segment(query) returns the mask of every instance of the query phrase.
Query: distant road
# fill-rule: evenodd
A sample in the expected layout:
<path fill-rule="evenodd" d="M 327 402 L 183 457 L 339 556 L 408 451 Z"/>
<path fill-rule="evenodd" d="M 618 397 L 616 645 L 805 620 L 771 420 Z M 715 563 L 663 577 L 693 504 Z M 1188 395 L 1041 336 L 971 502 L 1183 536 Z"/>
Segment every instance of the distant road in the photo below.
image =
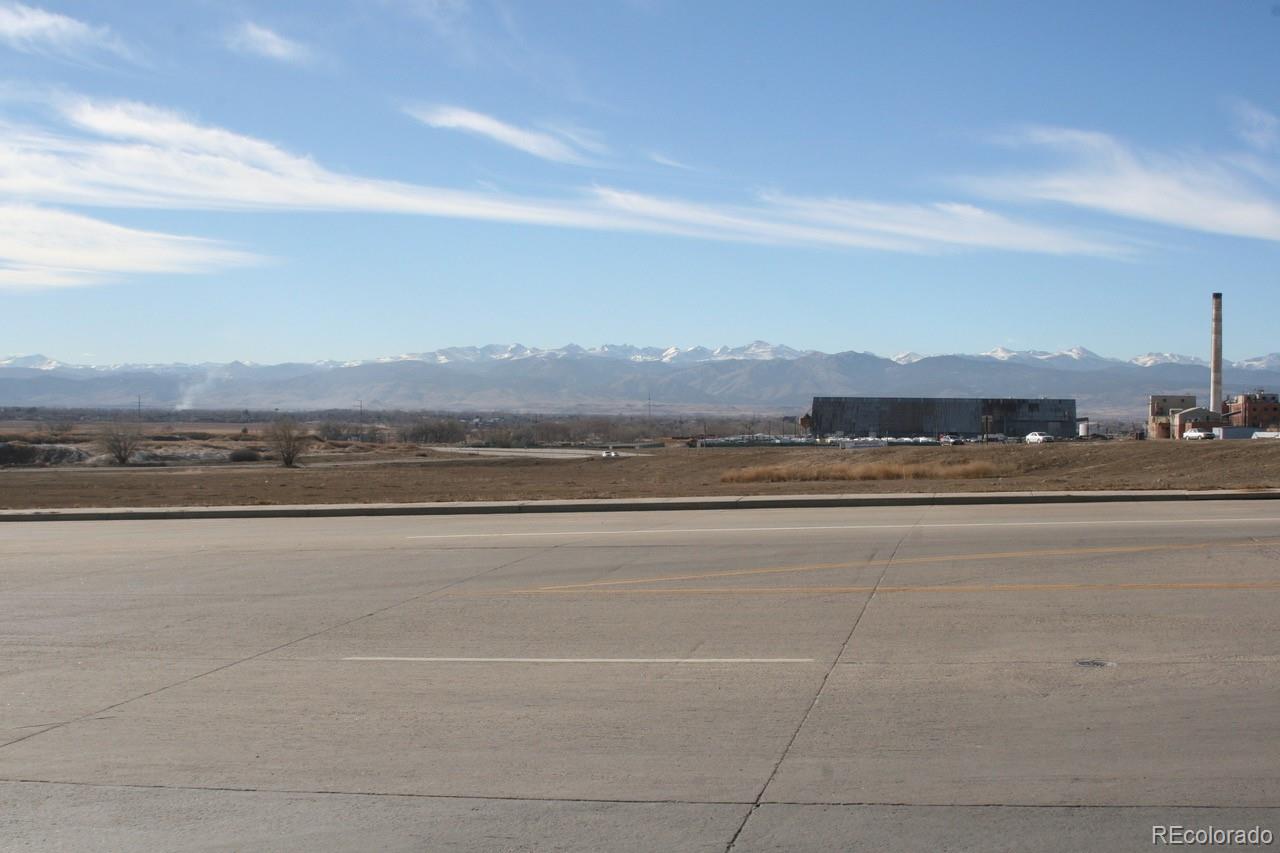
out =
<path fill-rule="evenodd" d="M 600 457 L 603 451 L 599 449 L 575 448 L 479 448 L 433 445 L 428 449 L 439 452 L 469 455 L 513 457 L 554 458 L 556 459 Z M 617 450 L 618 456 L 623 457 L 646 455 L 628 451 Z"/>
<path fill-rule="evenodd" d="M 1150 850 L 1152 825 L 1280 828 L 1280 506 L 1273 502 L 1214 502 L 478 516 L 6 524 L 0 534 L 0 847 L 40 850 L 159 849 L 408 850 Z"/>

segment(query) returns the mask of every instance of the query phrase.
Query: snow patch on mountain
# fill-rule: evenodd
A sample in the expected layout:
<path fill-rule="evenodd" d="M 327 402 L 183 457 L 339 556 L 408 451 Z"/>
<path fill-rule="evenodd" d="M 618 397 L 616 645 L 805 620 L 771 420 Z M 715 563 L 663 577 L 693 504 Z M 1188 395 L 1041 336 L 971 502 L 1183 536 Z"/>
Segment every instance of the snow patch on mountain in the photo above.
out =
<path fill-rule="evenodd" d="M 506 345 L 499 344 L 474 347 L 455 347 L 438 350 L 347 362 L 343 366 L 404 361 L 415 361 L 439 364 L 462 363 L 478 363 L 490 361 L 515 361 L 529 359 L 570 359 L 594 357 L 636 362 L 689 363 L 707 361 L 795 359 L 814 353 L 761 341 L 737 347 L 721 346 L 713 350 L 703 346 L 679 347 L 639 347 L 627 344 L 608 344 L 587 348 L 572 343 L 555 348 L 528 347 L 518 343 Z"/>
<path fill-rule="evenodd" d="M 45 370 L 52 370 L 67 366 L 60 362 L 40 354 L 32 354 L 28 355 L 15 355 L 0 359 L 0 368 L 19 368 Z"/>
<path fill-rule="evenodd" d="M 1189 365 L 1203 366 L 1208 365 L 1208 361 L 1199 357 L 1165 352 L 1160 353 L 1153 352 L 1131 358 L 1130 363 L 1145 367 L 1149 367 L 1162 364 Z"/>
<path fill-rule="evenodd" d="M 1243 369 L 1254 370 L 1280 370 L 1280 353 L 1273 353 L 1263 356 L 1259 356 L 1231 363 L 1232 366 Z"/>

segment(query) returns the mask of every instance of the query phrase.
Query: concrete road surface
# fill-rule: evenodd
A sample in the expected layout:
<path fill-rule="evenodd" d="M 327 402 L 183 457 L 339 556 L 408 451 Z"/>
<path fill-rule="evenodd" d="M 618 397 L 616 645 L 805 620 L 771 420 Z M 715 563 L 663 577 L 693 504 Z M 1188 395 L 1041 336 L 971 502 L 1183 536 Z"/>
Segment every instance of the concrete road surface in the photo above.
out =
<path fill-rule="evenodd" d="M 433 850 L 980 851 L 1151 850 L 1153 826 L 1280 832 L 1280 507 L 1273 501 L 378 518 L 16 523 L 0 527 L 0 850 Z"/>

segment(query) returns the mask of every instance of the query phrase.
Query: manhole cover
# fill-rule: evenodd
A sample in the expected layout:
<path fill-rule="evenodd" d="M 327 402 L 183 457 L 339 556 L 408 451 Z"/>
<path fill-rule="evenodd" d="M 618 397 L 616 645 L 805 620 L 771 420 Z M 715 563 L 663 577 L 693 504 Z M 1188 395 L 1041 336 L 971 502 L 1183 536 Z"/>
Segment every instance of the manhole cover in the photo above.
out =
<path fill-rule="evenodd" d="M 1111 667 L 1116 665 L 1112 662 L 1099 659 L 1086 659 L 1082 660 L 1077 660 L 1076 665 L 1083 667 Z"/>

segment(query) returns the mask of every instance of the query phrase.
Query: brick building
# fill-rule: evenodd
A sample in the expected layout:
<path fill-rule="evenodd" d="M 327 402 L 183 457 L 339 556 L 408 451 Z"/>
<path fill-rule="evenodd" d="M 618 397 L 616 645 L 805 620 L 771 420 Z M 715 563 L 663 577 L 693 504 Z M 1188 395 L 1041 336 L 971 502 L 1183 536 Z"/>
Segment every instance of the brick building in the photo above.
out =
<path fill-rule="evenodd" d="M 1249 427 L 1262 430 L 1273 430 L 1280 429 L 1280 395 L 1264 392 L 1259 390 L 1251 393 L 1237 395 L 1224 401 L 1224 413 L 1232 426 Z"/>

